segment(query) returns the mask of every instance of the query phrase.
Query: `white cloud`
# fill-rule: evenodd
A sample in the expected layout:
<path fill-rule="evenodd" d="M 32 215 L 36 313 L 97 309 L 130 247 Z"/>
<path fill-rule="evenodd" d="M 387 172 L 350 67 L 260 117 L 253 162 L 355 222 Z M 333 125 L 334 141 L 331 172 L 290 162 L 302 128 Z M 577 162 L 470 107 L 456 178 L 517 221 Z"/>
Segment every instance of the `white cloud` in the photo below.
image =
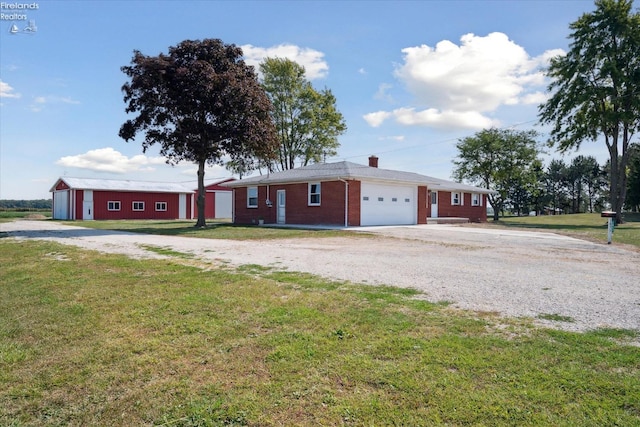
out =
<path fill-rule="evenodd" d="M 397 136 L 392 136 L 380 137 L 379 140 L 384 141 L 390 141 L 401 142 L 405 140 L 405 136 L 403 135 L 395 135 Z"/>
<path fill-rule="evenodd" d="M 547 101 L 548 97 L 548 93 L 541 92 L 537 92 L 531 93 L 526 95 L 522 97 L 522 103 L 525 104 L 529 105 L 533 104 L 534 105 L 538 105 L 543 103 Z"/>
<path fill-rule="evenodd" d="M 0 80 L 0 98 L 20 98 L 21 94 L 20 93 L 16 93 L 14 92 L 14 88 L 12 87 L 7 83 Z"/>
<path fill-rule="evenodd" d="M 388 102 L 393 103 L 394 101 L 393 97 L 387 92 L 392 89 L 393 85 L 387 83 L 383 83 L 379 85 L 378 90 L 374 95 L 374 99 L 381 100 L 385 100 Z"/>
<path fill-rule="evenodd" d="M 497 124 L 487 114 L 504 105 L 530 104 L 540 98 L 540 92 L 535 89 L 545 84 L 545 77 L 541 70 L 553 56 L 564 53 L 560 50 L 548 51 L 535 58 L 530 57 L 525 50 L 502 33 L 494 32 L 484 37 L 468 34 L 462 36 L 459 45 L 447 40 L 440 41 L 433 47 L 425 45 L 403 48 L 404 62 L 395 69 L 395 75 L 405 86 L 414 99 L 415 106 L 397 109 L 385 115 L 380 111 L 364 117 L 372 127 L 380 126 L 383 120 L 393 116 L 397 123 L 408 126 L 417 125 L 447 128 L 479 129 Z"/>
<path fill-rule="evenodd" d="M 141 171 L 154 171 L 153 165 L 165 164 L 166 160 L 162 157 L 148 157 L 144 155 L 137 155 L 132 157 L 128 157 L 110 147 L 105 148 L 95 149 L 79 155 L 62 157 L 55 163 L 61 166 L 75 168 L 91 170 L 100 172 L 123 173 Z"/>
<path fill-rule="evenodd" d="M 31 111 L 36 112 L 42 111 L 45 105 L 56 104 L 62 104 L 77 105 L 81 104 L 80 101 L 74 100 L 70 97 L 52 96 L 38 96 L 34 98 L 33 102 L 30 106 Z"/>
<path fill-rule="evenodd" d="M 384 111 L 379 111 L 377 112 L 369 113 L 363 116 L 364 120 L 372 127 L 378 127 L 387 119 L 392 116 L 392 113 Z"/>
<path fill-rule="evenodd" d="M 328 73 L 329 67 L 324 58 L 324 53 L 310 48 L 302 48 L 298 46 L 289 44 L 283 44 L 266 48 L 249 45 L 245 45 L 241 46 L 244 56 L 245 62 L 249 65 L 253 65 L 258 73 L 259 67 L 266 57 L 275 58 L 284 58 L 289 59 L 303 66 L 305 69 L 307 79 L 311 80 L 320 79 L 326 77 Z"/>

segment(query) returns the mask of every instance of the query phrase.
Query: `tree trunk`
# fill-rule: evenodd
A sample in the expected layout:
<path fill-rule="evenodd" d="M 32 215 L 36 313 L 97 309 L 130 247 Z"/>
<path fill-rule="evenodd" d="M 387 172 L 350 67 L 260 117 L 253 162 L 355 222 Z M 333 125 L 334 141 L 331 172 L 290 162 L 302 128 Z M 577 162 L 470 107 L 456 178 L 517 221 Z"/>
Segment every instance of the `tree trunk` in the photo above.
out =
<path fill-rule="evenodd" d="M 205 168 L 205 160 L 198 160 L 198 170 L 197 174 L 198 178 L 197 207 L 197 222 L 194 226 L 197 228 L 206 226 L 205 213 L 205 188 L 204 184 Z"/>

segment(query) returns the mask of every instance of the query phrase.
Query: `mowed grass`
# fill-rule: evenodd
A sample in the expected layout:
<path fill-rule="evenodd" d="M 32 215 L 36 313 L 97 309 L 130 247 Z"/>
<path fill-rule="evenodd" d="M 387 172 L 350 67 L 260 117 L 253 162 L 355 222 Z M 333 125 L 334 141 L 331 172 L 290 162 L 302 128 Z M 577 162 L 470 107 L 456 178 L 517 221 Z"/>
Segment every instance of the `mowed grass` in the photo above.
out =
<path fill-rule="evenodd" d="M 0 223 L 12 221 L 18 219 L 38 219 L 51 218 L 51 210 L 16 211 L 18 210 L 0 210 Z"/>
<path fill-rule="evenodd" d="M 497 222 L 489 221 L 488 225 L 524 228 L 530 228 L 539 230 L 565 234 L 571 236 L 598 242 L 607 242 L 607 218 L 603 218 L 598 214 L 590 214 L 577 214 L 545 216 L 519 217 L 508 217 L 502 218 Z M 624 213 L 624 223 L 616 226 L 613 235 L 613 243 L 621 243 L 635 246 L 640 248 L 640 213 Z"/>
<path fill-rule="evenodd" d="M 235 225 L 229 222 L 213 221 L 207 221 L 207 226 L 203 228 L 194 228 L 196 220 L 101 220 L 97 221 L 65 221 L 64 223 L 88 228 L 132 232 L 136 233 L 217 239 L 249 240 L 260 239 L 280 239 L 304 237 L 326 237 L 345 236 L 345 232 L 340 230 L 314 229 L 306 229 L 245 225 Z M 356 236 L 354 232 L 349 234 Z M 365 235 L 356 234 L 361 237 Z"/>
<path fill-rule="evenodd" d="M 640 348 L 621 343 L 638 335 L 627 330 L 602 330 L 581 334 L 534 328 L 527 320 L 503 319 L 492 314 L 455 311 L 445 304 L 428 303 L 411 290 L 330 282 L 312 276 L 249 265 L 234 271 L 176 258 L 164 260 L 136 260 L 121 256 L 100 254 L 49 242 L 23 241 L 1 238 L 0 247 L 0 426 L 105 425 L 113 426 L 152 425 L 175 426 L 270 425 L 404 425 L 579 426 L 640 425 Z"/>

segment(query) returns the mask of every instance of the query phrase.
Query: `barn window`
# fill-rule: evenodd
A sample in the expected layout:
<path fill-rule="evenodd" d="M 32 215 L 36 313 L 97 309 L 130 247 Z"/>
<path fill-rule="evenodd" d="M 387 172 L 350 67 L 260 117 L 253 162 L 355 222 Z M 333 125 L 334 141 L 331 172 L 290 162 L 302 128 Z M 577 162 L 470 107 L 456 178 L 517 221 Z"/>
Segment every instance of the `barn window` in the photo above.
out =
<path fill-rule="evenodd" d="M 136 201 L 132 202 L 132 210 L 135 211 L 144 211 L 145 209 L 145 203 L 141 201 Z"/>
<path fill-rule="evenodd" d="M 451 204 L 454 205 L 460 205 L 461 203 L 461 193 L 457 192 L 452 192 L 451 195 Z"/>
<path fill-rule="evenodd" d="M 311 206 L 319 206 L 321 203 L 321 187 L 320 183 L 308 183 L 308 204 Z"/>
<path fill-rule="evenodd" d="M 120 201 L 108 201 L 107 206 L 108 211 L 120 211 L 121 207 L 121 205 Z"/>
<path fill-rule="evenodd" d="M 472 206 L 481 206 L 481 195 L 478 193 L 472 193 Z"/>
<path fill-rule="evenodd" d="M 256 187 L 247 187 L 247 207 L 252 208 L 257 208 L 258 206 L 258 188 Z"/>
<path fill-rule="evenodd" d="M 155 210 L 158 211 L 167 211 L 167 202 L 156 202 L 155 206 Z"/>

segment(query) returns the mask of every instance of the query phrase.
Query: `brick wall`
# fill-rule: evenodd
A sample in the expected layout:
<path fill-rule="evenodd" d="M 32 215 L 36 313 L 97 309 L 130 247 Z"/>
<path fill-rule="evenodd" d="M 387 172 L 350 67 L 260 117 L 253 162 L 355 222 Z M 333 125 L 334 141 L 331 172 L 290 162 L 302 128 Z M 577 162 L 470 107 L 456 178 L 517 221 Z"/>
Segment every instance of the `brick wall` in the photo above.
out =
<path fill-rule="evenodd" d="M 452 205 L 451 201 L 451 192 L 443 191 L 438 191 L 438 217 L 456 217 L 467 218 L 472 222 L 485 222 L 487 218 L 486 213 L 486 195 L 481 195 L 482 201 L 482 206 L 472 206 L 471 193 L 462 193 L 465 201 L 460 205 Z"/>
<path fill-rule="evenodd" d="M 278 184 L 258 187 L 258 207 L 247 207 L 247 187 L 234 188 L 234 222 L 240 224 L 256 224 L 261 217 L 267 225 L 277 223 L 277 190 L 286 190 L 286 224 L 332 225 L 345 225 L 345 183 L 341 181 L 327 181 L 321 183 L 321 202 L 319 206 L 309 206 L 308 199 L 308 183 L 284 184 Z M 349 199 L 348 222 L 350 226 L 356 226 L 360 224 L 360 209 L 359 205 L 360 193 L 360 181 L 349 181 Z M 266 205 L 267 195 L 272 203 L 272 208 Z"/>
<path fill-rule="evenodd" d="M 427 224 L 427 219 L 430 213 L 430 201 L 427 186 L 418 186 L 417 203 L 418 204 L 417 209 L 417 224 Z"/>

